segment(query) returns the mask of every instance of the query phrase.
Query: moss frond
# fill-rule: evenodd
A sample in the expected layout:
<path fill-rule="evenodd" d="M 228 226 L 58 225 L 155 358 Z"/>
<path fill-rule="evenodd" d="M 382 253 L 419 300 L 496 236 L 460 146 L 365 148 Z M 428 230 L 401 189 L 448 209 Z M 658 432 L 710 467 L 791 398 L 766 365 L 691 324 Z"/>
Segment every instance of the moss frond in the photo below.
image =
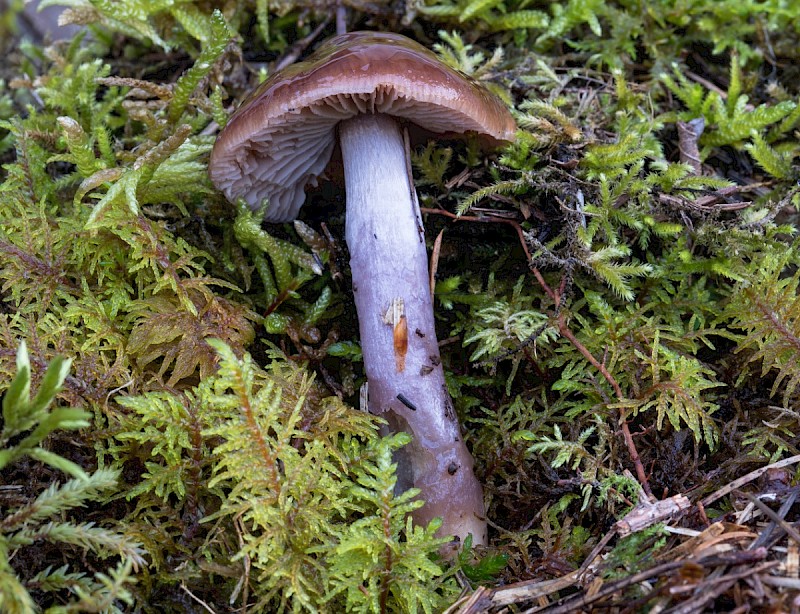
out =
<path fill-rule="evenodd" d="M 786 274 L 786 267 L 794 250 L 784 254 L 772 253 L 759 262 L 759 266 L 753 268 L 753 274 L 735 287 L 726 313 L 732 320 L 732 326 L 742 330 L 743 334 L 738 340 L 737 351 L 746 354 L 748 364 L 760 365 L 762 375 L 772 372 L 775 377 L 770 391 L 773 396 L 778 394 L 787 408 L 795 396 L 800 380 L 800 371 L 798 360 L 800 356 L 800 299 L 798 294 L 800 275 L 796 271 Z M 746 376 L 742 373 L 739 382 Z"/>
<path fill-rule="evenodd" d="M 24 342 L 17 351 L 17 374 L 6 389 L 2 404 L 3 426 L 0 436 L 0 467 L 7 476 L 22 476 L 11 471 L 10 466 L 21 463 L 23 456 L 75 477 L 62 484 L 54 481 L 34 498 L 17 505 L 0 504 L 0 608 L 8 612 L 35 613 L 37 609 L 30 592 L 43 591 L 51 595 L 67 595 L 65 607 L 99 609 L 114 600 L 131 601 L 126 585 L 131 584 L 133 571 L 145 563 L 140 545 L 119 531 L 100 527 L 91 522 L 77 522 L 70 517 L 75 509 L 91 503 L 96 505 L 116 489 L 120 471 L 102 468 L 87 474 L 76 463 L 44 447 L 44 439 L 60 430 L 75 430 L 87 427 L 89 414 L 77 408 L 52 407 L 70 368 L 70 361 L 57 358 L 52 361 L 40 382 L 36 395 L 31 399 L 31 362 Z M 29 569 L 22 574 L 14 569 L 15 559 L 26 558 L 25 550 L 39 542 L 57 544 L 68 552 L 72 546 L 79 552 L 103 558 L 119 558 L 115 584 L 107 586 L 102 570 L 91 576 L 70 573 L 68 564 L 56 570 L 49 566 L 33 574 Z"/>

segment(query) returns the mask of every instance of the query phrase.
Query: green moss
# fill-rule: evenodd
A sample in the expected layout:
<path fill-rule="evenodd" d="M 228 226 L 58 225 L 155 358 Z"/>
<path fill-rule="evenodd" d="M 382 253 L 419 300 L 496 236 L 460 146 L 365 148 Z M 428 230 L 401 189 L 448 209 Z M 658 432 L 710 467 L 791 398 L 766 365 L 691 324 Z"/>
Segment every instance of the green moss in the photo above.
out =
<path fill-rule="evenodd" d="M 0 469 L 10 480 L 5 482 L 5 488 L 22 490 L 30 486 L 31 466 L 15 471 L 27 459 L 67 474 L 72 478 L 62 484 L 56 479 L 34 497 L 0 507 L 0 606 L 4 611 L 25 614 L 39 611 L 33 595 L 39 593 L 62 601 L 61 611 L 120 611 L 114 602 L 132 604 L 130 589 L 133 572 L 145 564 L 141 546 L 122 531 L 101 527 L 92 522 L 78 520 L 74 511 L 87 505 L 98 505 L 118 488 L 119 470 L 101 469 L 88 474 L 77 464 L 43 445 L 46 439 L 60 431 L 81 429 L 89 426 L 90 414 L 82 409 L 67 407 L 51 407 L 68 374 L 70 362 L 61 358 L 54 359 L 42 377 L 35 396 L 31 397 L 32 364 L 24 342 L 17 351 L 16 374 L 9 384 L 2 402 L 3 427 L 0 431 Z M 115 567 L 109 562 L 91 575 L 81 571 L 76 559 L 89 556 L 119 560 Z M 63 549 L 61 553 L 76 561 L 55 567 L 53 558 L 41 556 L 47 549 L 40 544 L 52 544 Z M 19 561 L 28 561 L 27 569 Z"/>

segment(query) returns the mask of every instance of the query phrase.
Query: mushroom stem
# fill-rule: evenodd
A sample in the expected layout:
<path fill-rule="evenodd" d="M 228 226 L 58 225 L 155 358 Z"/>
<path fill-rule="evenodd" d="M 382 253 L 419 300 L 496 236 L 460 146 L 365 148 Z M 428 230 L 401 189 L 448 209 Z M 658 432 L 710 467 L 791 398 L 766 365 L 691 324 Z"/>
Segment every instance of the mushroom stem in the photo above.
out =
<path fill-rule="evenodd" d="M 423 227 L 408 170 L 409 162 L 400 129 L 393 119 L 385 115 L 362 114 L 339 124 L 346 188 L 346 239 L 350 252 L 354 294 L 359 323 L 363 357 L 369 388 L 369 411 L 388 420 L 392 431 L 404 430 L 412 435 L 412 442 L 402 452 L 399 474 L 408 474 L 408 484 L 420 489 L 426 504 L 413 515 L 418 523 L 425 523 L 438 516 L 444 520 L 439 533 L 463 538 L 472 533 L 474 544 L 486 544 L 486 523 L 481 486 L 473 474 L 473 461 L 463 441 L 454 408 L 445 384 L 436 336 Z"/>

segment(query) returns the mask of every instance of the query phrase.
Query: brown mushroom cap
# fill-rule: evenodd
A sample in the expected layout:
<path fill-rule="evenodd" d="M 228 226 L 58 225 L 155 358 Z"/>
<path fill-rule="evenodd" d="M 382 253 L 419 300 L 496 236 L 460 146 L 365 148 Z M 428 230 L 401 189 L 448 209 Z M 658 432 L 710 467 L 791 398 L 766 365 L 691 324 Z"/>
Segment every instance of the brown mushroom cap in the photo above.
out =
<path fill-rule="evenodd" d="M 429 50 L 402 35 L 376 32 L 354 32 L 335 37 L 326 43 L 306 61 L 295 64 L 273 75 L 257 88 L 233 115 L 218 137 L 212 152 L 209 171 L 213 183 L 232 201 L 242 198 L 253 208 L 257 208 L 264 198 L 270 198 L 266 221 L 280 222 L 295 219 L 305 199 L 304 188 L 325 170 L 335 145 L 337 123 L 361 113 L 381 113 L 404 119 L 434 133 L 475 133 L 492 144 L 513 140 L 516 127 L 513 118 L 503 103 L 471 78 L 445 65 Z"/>

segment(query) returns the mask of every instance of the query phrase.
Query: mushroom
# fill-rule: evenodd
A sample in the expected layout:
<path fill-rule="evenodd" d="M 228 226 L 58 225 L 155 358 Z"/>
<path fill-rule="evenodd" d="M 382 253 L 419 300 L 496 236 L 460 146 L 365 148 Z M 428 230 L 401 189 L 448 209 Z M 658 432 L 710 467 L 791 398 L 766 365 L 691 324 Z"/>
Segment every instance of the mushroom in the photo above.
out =
<path fill-rule="evenodd" d="M 304 189 L 326 169 L 337 141 L 341 149 L 346 191 L 346 233 L 371 413 L 383 416 L 393 430 L 409 432 L 413 441 L 400 452 L 400 482 L 420 489 L 425 505 L 414 513 L 415 521 L 425 523 L 438 516 L 444 521 L 438 533 L 463 539 L 472 534 L 474 544 L 486 544 L 486 523 L 482 489 L 473 472 L 473 460 L 465 445 L 446 385 L 436 335 L 423 226 L 410 171 L 409 153 L 401 127 L 411 123 L 431 133 L 450 135 L 472 133 L 490 146 L 513 140 L 516 123 L 503 103 L 469 77 L 443 64 L 432 52 L 402 35 L 376 32 L 355 32 L 334 37 L 308 59 L 274 74 L 248 97 L 218 136 L 212 152 L 209 172 L 213 183 L 232 201 L 243 199 L 256 210 L 268 198 L 265 221 L 282 222 L 295 219 L 305 199 Z"/>

